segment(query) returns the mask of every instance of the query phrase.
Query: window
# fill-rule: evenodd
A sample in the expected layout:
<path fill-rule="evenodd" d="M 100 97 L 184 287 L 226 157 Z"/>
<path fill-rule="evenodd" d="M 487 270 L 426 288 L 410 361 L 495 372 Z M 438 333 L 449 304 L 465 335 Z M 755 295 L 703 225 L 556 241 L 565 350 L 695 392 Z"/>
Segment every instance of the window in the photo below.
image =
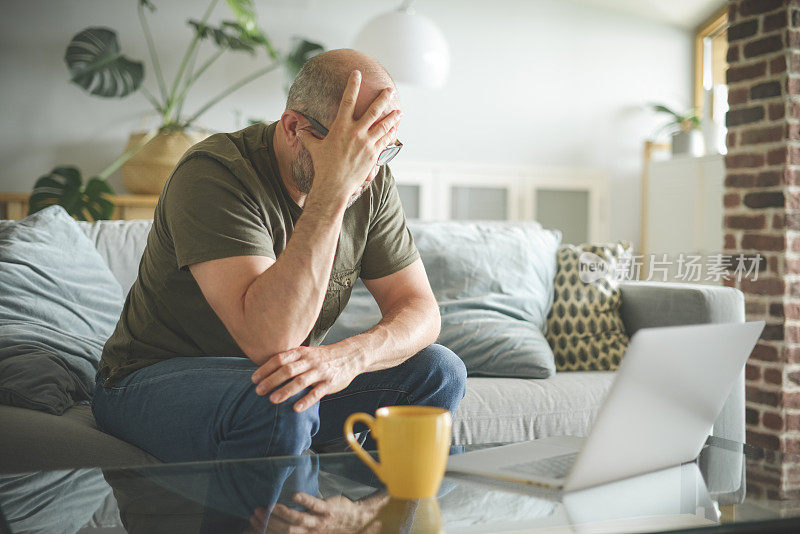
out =
<path fill-rule="evenodd" d="M 711 107 L 709 115 L 717 127 L 717 152 L 726 153 L 725 144 L 725 114 L 728 108 L 727 101 L 727 88 L 725 74 L 727 67 L 727 49 L 728 6 L 726 5 L 699 27 L 695 36 L 695 52 L 694 105 L 699 117 L 706 117 L 706 105 Z"/>

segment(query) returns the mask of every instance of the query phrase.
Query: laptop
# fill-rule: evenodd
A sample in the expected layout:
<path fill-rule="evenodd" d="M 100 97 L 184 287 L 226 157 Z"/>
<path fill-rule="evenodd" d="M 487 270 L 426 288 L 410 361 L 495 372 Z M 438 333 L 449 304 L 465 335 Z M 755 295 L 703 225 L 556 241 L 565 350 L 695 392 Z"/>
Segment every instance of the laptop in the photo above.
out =
<path fill-rule="evenodd" d="M 476 474 L 568 491 L 574 491 L 678 465 L 696 459 L 737 378 L 740 374 L 764 327 L 764 320 L 743 323 L 676 326 L 641 329 L 633 335 L 611 387 L 587 437 L 561 436 L 545 438 L 449 456 L 447 472 Z"/>

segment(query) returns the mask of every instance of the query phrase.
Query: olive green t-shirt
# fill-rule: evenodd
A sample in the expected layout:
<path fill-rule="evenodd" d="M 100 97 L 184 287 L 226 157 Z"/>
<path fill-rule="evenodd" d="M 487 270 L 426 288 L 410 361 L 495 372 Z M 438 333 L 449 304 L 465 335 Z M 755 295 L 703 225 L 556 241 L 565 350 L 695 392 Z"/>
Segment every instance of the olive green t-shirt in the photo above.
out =
<path fill-rule="evenodd" d="M 189 269 L 190 264 L 231 256 L 260 255 L 276 259 L 286 247 L 302 210 L 292 199 L 280 177 L 272 142 L 276 123 L 259 123 L 235 132 L 215 134 L 190 148 L 177 164 L 160 195 L 136 279 L 127 295 L 121 316 L 113 333 L 104 346 L 99 368 L 108 388 L 135 370 L 173 357 L 202 356 L 246 357 L 206 300 Z M 349 299 L 356 278 L 375 279 L 392 274 L 414 262 L 419 255 L 407 226 L 394 180 L 388 167 L 383 166 L 367 190 L 345 212 L 329 283 L 316 323 L 303 345 L 318 346 Z M 279 306 L 289 306 L 289 302 L 275 302 Z"/>

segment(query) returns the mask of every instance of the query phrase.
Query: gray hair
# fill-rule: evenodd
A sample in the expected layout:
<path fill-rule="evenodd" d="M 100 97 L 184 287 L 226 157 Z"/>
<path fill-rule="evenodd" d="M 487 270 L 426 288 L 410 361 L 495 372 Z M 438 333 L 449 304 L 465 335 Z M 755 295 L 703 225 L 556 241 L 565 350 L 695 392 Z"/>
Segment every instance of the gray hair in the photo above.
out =
<path fill-rule="evenodd" d="M 395 84 L 384 68 L 375 61 L 369 62 L 353 61 L 353 57 L 345 58 L 333 51 L 316 55 L 305 63 L 296 76 L 289 90 L 285 109 L 303 112 L 328 126 L 335 119 L 340 101 L 345 89 L 350 72 L 355 69 L 359 69 L 362 73 L 362 79 L 369 77 L 385 78 L 393 85 Z"/>

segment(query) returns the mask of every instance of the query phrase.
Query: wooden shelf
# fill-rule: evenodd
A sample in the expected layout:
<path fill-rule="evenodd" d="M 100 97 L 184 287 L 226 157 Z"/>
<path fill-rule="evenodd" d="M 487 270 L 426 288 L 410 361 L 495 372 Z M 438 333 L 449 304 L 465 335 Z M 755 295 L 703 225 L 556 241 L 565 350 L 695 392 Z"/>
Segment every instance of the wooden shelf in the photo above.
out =
<path fill-rule="evenodd" d="M 114 203 L 115 209 L 111 219 L 118 220 L 147 219 L 153 219 L 154 210 L 159 199 L 159 195 L 109 195 L 110 200 Z M 0 193 L 0 219 L 18 220 L 24 218 L 28 213 L 28 207 L 29 193 L 9 192 L 11 193 Z"/>

